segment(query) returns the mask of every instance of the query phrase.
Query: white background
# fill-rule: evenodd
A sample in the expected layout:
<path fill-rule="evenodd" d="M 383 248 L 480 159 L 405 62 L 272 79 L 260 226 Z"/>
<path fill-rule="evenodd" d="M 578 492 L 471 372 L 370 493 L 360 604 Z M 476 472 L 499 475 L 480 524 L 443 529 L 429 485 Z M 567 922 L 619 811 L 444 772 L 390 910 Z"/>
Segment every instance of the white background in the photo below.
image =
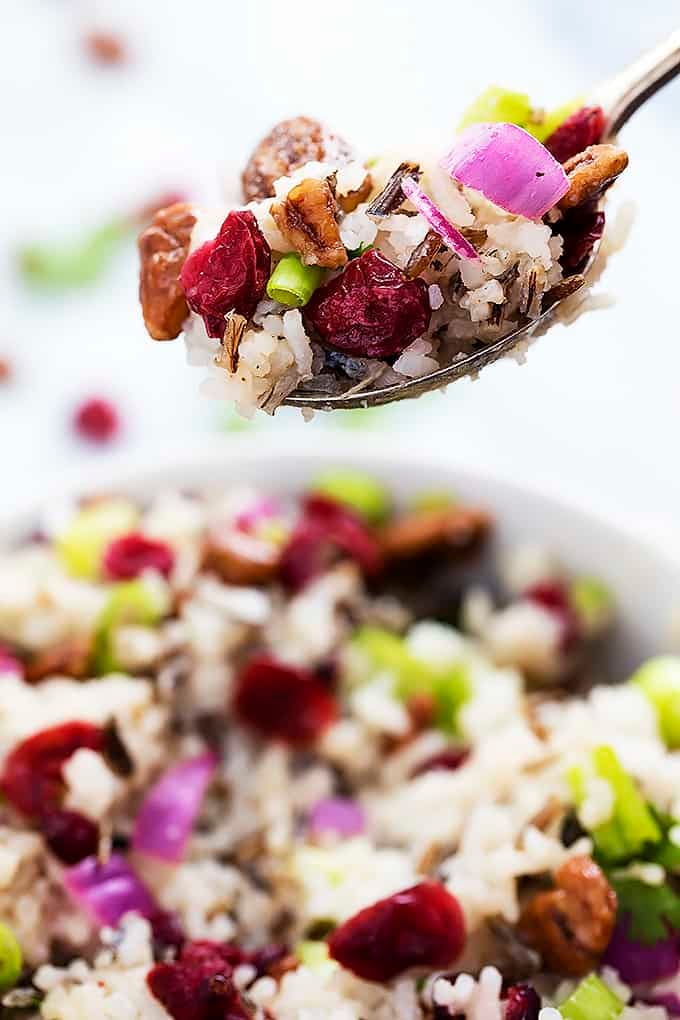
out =
<path fill-rule="evenodd" d="M 19 243 L 71 236 L 165 188 L 189 188 L 197 201 L 216 199 L 221 181 L 242 164 L 252 144 L 280 117 L 304 112 L 324 118 L 368 155 L 413 139 L 447 139 L 467 101 L 491 82 L 528 91 L 537 104 L 554 105 L 593 86 L 680 24 L 679 2 L 504 0 L 344 0 L 334 3 L 311 0 L 113 0 L 96 4 L 71 0 L 3 0 L 0 39 L 1 289 L 0 353 L 15 361 L 15 380 L 0 390 L 1 505 L 4 509 L 75 467 L 86 482 L 92 463 L 129 449 L 158 460 L 192 437 L 213 434 L 226 413 L 196 395 L 200 375 L 184 366 L 183 344 L 153 344 L 144 334 L 136 301 L 136 263 L 132 244 L 95 288 L 69 295 L 34 295 L 16 278 L 13 255 Z M 532 348 L 526 366 L 503 363 L 486 370 L 480 379 L 366 420 L 391 443 L 447 448 L 454 459 L 575 497 L 610 515 L 627 516 L 639 530 L 678 540 L 680 403 L 680 275 L 678 270 L 680 126 L 680 81 L 639 112 L 621 137 L 631 154 L 631 169 L 618 187 L 613 206 L 634 198 L 639 210 L 629 246 L 611 265 L 601 288 L 617 296 L 616 305 L 552 332 Z M 73 403 L 94 392 L 109 395 L 120 405 L 127 425 L 116 450 L 92 451 L 70 436 L 68 421 Z M 80 36 L 95 24 L 125 33 L 133 58 L 125 69 L 96 70 L 81 56 Z M 260 430 L 287 429 L 293 445 L 301 431 L 322 443 L 329 430 L 348 426 L 342 418 L 303 423 L 291 408 Z"/>

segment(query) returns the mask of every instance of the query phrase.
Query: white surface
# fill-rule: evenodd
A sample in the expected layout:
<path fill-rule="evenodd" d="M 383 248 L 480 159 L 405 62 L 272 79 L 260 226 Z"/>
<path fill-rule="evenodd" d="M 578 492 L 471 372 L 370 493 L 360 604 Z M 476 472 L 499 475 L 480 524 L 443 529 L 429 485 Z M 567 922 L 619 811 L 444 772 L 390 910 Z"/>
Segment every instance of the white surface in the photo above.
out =
<path fill-rule="evenodd" d="M 1 350 L 17 360 L 16 384 L 0 391 L 3 472 L 0 498 L 6 506 L 74 465 L 86 479 L 91 463 L 110 455 L 84 449 L 70 438 L 65 422 L 73 402 L 95 390 L 119 400 L 128 420 L 126 447 L 149 449 L 151 459 L 197 433 L 210 434 L 220 412 L 197 397 L 199 374 L 185 368 L 181 344 L 154 344 L 145 337 L 137 310 L 134 252 L 122 256 L 103 284 L 82 295 L 36 298 L 17 285 L 10 250 L 29 237 L 51 238 L 93 223 L 165 187 L 188 185 L 203 200 L 219 196 L 217 168 L 239 167 L 253 142 L 280 116 L 302 112 L 320 115 L 369 153 L 414 138 L 443 140 L 467 101 L 491 81 L 528 90 L 537 102 L 558 103 L 616 70 L 680 22 L 677 0 L 647 4 L 642 18 L 637 0 L 575 0 L 571 3 L 494 0 L 469 5 L 452 0 L 347 0 L 335 6 L 311 0 L 196 0 L 190 5 L 176 1 L 3 0 L 3 30 L 0 34 L 3 181 Z M 624 134 L 633 166 L 618 188 L 616 203 L 635 197 L 640 211 L 629 247 L 612 265 L 603 286 L 618 297 L 617 305 L 552 333 L 534 347 L 524 368 L 505 362 L 486 371 L 477 383 L 466 383 L 378 418 L 394 449 L 406 440 L 444 450 L 460 464 L 480 464 L 548 489 L 576 494 L 603 512 L 629 516 L 638 530 L 673 534 L 680 509 L 680 485 L 674 457 L 680 421 L 676 246 L 680 223 L 677 200 L 680 84 L 676 82 L 635 118 Z M 123 30 L 134 49 L 134 62 L 126 70 L 94 71 L 83 61 L 78 48 L 79 32 L 94 22 Z M 271 426 L 324 441 L 333 421 L 304 424 L 288 409 Z"/>

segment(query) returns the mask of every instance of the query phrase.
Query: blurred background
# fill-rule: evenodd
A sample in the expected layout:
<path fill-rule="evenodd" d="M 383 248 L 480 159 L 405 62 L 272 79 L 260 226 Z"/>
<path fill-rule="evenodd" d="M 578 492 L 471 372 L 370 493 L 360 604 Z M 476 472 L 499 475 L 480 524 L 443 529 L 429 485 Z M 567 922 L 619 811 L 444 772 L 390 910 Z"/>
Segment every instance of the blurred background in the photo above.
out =
<path fill-rule="evenodd" d="M 346 0 L 339 6 L 311 0 L 149 0 L 4 0 L 1 39 L 3 213 L 1 218 L 0 429 L 3 464 L 0 500 L 3 510 L 76 469 L 85 485 L 92 466 L 129 451 L 164 458 L 189 440 L 224 433 L 227 441 L 245 428 L 264 438 L 283 429 L 292 442 L 323 443 L 332 432 L 372 433 L 391 445 L 445 448 L 455 462 L 484 468 L 584 502 L 605 514 L 623 517 L 656 540 L 680 542 L 680 474 L 675 466 L 680 419 L 679 283 L 673 253 L 680 227 L 676 197 L 680 151 L 680 81 L 675 82 L 638 113 L 622 134 L 632 167 L 612 194 L 611 209 L 635 201 L 637 214 L 627 248 L 613 259 L 598 289 L 616 301 L 567 327 L 557 326 L 530 350 L 526 365 L 505 361 L 486 370 L 478 381 L 457 383 L 445 393 L 375 411 L 319 416 L 307 425 L 294 409 L 281 408 L 273 422 L 260 417 L 251 425 L 197 394 L 201 374 L 185 367 L 183 343 L 152 343 L 143 328 L 137 302 L 135 232 L 147 206 L 170 192 L 213 203 L 230 188 L 254 143 L 281 117 L 304 113 L 326 120 L 367 155 L 414 140 L 446 142 L 467 103 L 491 82 L 529 93 L 536 105 L 553 106 L 587 91 L 680 25 L 678 0 L 610 0 L 458 2 L 454 0 Z M 78 408 L 93 397 L 106 402 L 93 419 L 77 425 Z"/>

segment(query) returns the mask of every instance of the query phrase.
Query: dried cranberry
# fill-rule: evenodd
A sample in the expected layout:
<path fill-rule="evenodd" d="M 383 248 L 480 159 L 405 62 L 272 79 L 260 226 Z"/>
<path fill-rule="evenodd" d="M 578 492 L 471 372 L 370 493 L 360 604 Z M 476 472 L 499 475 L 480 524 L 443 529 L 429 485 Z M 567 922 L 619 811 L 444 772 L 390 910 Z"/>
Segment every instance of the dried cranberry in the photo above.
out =
<path fill-rule="evenodd" d="M 427 286 L 422 279 L 410 279 L 396 266 L 377 250 L 372 249 L 350 263 L 342 273 L 317 290 L 305 309 L 306 320 L 314 327 L 323 343 L 353 355 L 382 358 L 399 353 L 428 329 L 431 315 Z"/>
<path fill-rule="evenodd" d="M 98 852 L 99 844 L 99 829 L 97 823 L 77 812 L 63 809 L 45 813 L 41 820 L 41 830 L 47 844 L 53 853 L 66 865 L 74 865 L 88 857 L 94 856 Z"/>
<path fill-rule="evenodd" d="M 348 556 L 356 561 L 366 575 L 372 576 L 379 572 L 382 565 L 382 556 L 376 537 L 360 518 L 345 507 L 325 497 L 313 496 L 305 500 L 303 516 L 293 531 L 282 553 L 280 569 L 283 582 L 291 589 L 298 590 L 320 575 L 342 555 Z"/>
<path fill-rule="evenodd" d="M 169 947 L 178 950 L 185 944 L 185 936 L 179 918 L 172 912 L 159 909 L 147 917 L 151 925 L 154 949 L 157 955 L 164 955 Z"/>
<path fill-rule="evenodd" d="M 151 992 L 175 1020 L 251 1020 L 253 1013 L 245 1004 L 232 979 L 233 966 L 229 947 L 209 942 L 191 942 L 184 945 L 177 962 L 157 964 L 147 975 L 147 984 Z"/>
<path fill-rule="evenodd" d="M 307 670 L 283 664 L 264 655 L 251 660 L 237 676 L 234 698 L 235 710 L 241 721 L 265 737 L 295 746 L 302 746 L 314 742 L 334 720 L 337 714 L 336 702 L 321 680 Z"/>
<path fill-rule="evenodd" d="M 364 909 L 337 928 L 329 938 L 330 956 L 359 977 L 369 981 L 386 982 L 412 967 L 445 968 L 461 953 L 465 940 L 464 918 L 457 900 L 439 883 L 423 882 Z"/>
<path fill-rule="evenodd" d="M 127 580 L 137 578 L 144 570 L 153 569 L 168 577 L 174 566 L 174 552 L 166 543 L 148 538 L 140 533 L 130 533 L 112 541 L 103 555 L 103 569 L 106 576 L 113 580 Z"/>
<path fill-rule="evenodd" d="M 585 266 L 597 241 L 602 237 L 605 225 L 605 214 L 603 210 L 598 210 L 595 204 L 587 204 L 569 211 L 556 225 L 555 230 L 563 237 L 563 251 L 560 261 L 566 275 L 581 272 Z"/>
<path fill-rule="evenodd" d="M 539 1013 L 541 1008 L 541 999 L 537 992 L 529 984 L 515 984 L 508 988 L 506 998 L 504 1020 L 538 1020 Z"/>
<path fill-rule="evenodd" d="M 461 767 L 469 758 L 471 752 L 466 748 L 447 748 L 434 754 L 418 765 L 412 772 L 412 778 L 430 771 L 454 771 Z"/>
<path fill-rule="evenodd" d="M 568 594 L 562 585 L 556 581 L 543 581 L 532 586 L 525 593 L 525 597 L 554 615 L 561 625 L 560 651 L 569 652 L 577 642 L 580 636 L 580 628 L 578 619 L 569 600 Z"/>
<path fill-rule="evenodd" d="M 118 413 L 114 405 L 108 400 L 101 398 L 92 398 L 83 402 L 76 410 L 74 417 L 74 428 L 81 437 L 91 442 L 102 444 L 109 442 L 116 436 L 120 426 L 120 421 Z"/>
<path fill-rule="evenodd" d="M 15 747 L 6 759 L 0 781 L 0 789 L 16 810 L 30 818 L 39 819 L 59 807 L 64 791 L 62 766 L 78 749 L 87 748 L 97 751 L 101 750 L 103 743 L 103 732 L 101 728 L 85 722 L 69 722 L 43 730 L 25 740 Z"/>
<path fill-rule="evenodd" d="M 600 142 L 604 133 L 605 123 L 605 115 L 603 109 L 599 106 L 581 108 L 568 117 L 544 142 L 545 146 L 559 162 L 563 163 L 584 150 L 589 146 Z"/>
<path fill-rule="evenodd" d="M 264 292 L 271 268 L 271 250 L 251 211 L 232 211 L 224 221 L 215 239 L 204 244 L 188 257 L 182 269 L 181 282 L 188 304 L 193 311 L 202 316 L 208 336 L 221 339 L 224 335 L 226 314 L 233 310 L 247 319 L 251 318 Z"/>

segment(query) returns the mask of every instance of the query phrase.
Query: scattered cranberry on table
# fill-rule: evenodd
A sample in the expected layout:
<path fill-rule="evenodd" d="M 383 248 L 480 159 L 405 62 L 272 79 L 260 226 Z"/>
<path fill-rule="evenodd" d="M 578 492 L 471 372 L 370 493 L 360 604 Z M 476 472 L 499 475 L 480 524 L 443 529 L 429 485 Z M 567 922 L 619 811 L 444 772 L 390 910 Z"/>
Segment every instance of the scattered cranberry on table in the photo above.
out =
<path fill-rule="evenodd" d="M 86 400 L 77 407 L 73 419 L 73 426 L 78 435 L 89 442 L 102 445 L 109 443 L 116 437 L 119 432 L 121 424 L 118 411 L 110 401 L 104 398 L 95 397 Z"/>

